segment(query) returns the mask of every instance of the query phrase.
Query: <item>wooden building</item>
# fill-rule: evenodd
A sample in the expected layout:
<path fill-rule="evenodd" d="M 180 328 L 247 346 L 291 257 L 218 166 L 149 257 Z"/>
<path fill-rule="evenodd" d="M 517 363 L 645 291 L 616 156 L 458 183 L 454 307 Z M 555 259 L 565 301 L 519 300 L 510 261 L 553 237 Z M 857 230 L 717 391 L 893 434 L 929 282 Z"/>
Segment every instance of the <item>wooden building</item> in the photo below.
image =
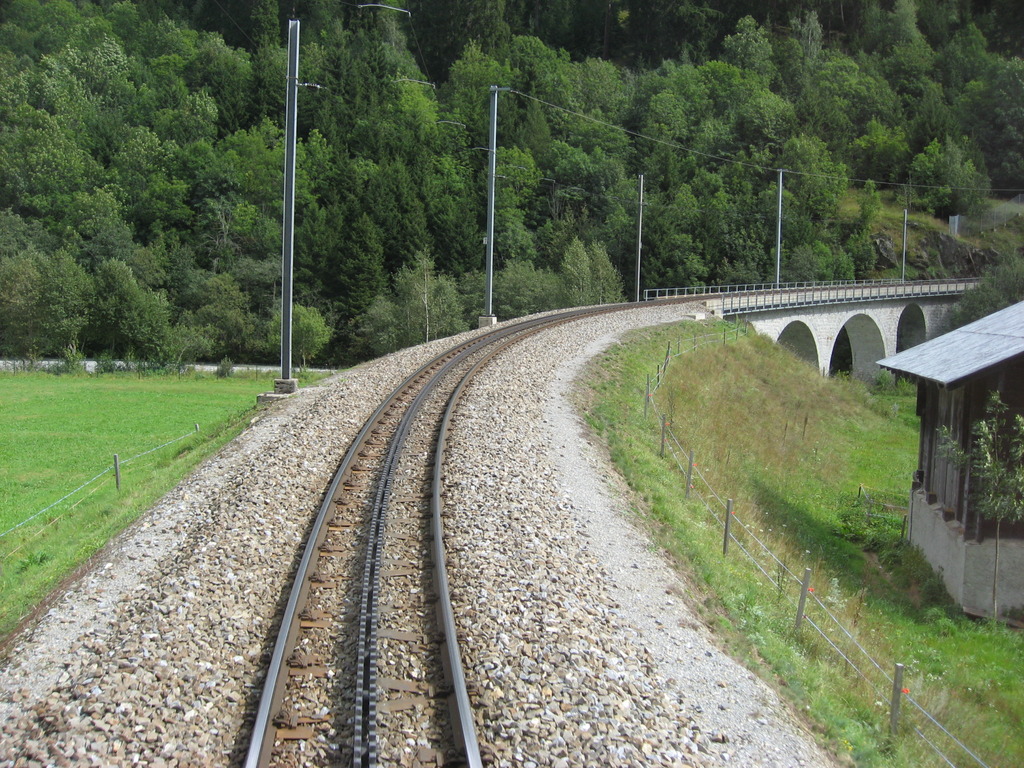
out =
<path fill-rule="evenodd" d="M 995 523 L 980 516 L 972 505 L 971 469 L 958 463 L 943 445 L 944 430 L 961 451 L 970 452 L 975 422 L 985 417 L 991 395 L 997 392 L 1010 413 L 1024 413 L 1024 301 L 879 362 L 880 366 L 918 382 L 917 410 L 921 420 L 919 462 L 910 499 L 910 538 L 940 573 L 951 595 L 971 614 L 991 614 Z M 1000 561 L 998 589 L 1000 611 L 1024 608 L 1024 524 L 1004 525 L 1000 528 Z"/>

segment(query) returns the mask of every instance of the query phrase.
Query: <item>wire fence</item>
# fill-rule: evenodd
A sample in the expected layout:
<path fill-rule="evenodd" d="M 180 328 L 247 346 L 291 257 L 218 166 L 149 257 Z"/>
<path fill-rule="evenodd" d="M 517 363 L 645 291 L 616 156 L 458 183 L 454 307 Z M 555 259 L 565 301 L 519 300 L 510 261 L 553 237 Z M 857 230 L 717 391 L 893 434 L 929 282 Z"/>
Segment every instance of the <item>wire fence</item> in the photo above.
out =
<path fill-rule="evenodd" d="M 793 630 L 799 633 L 804 624 L 810 627 L 828 650 L 836 654 L 863 682 L 882 705 L 889 703 L 891 733 L 898 733 L 901 704 L 906 701 L 918 722 L 905 715 L 908 726 L 944 763 L 954 767 L 958 764 L 921 729 L 930 727 L 938 731 L 945 740 L 947 750 L 956 749 L 974 765 L 989 768 L 988 764 L 912 697 L 902 682 L 903 664 L 880 663 L 854 633 L 844 625 L 829 606 L 830 596 L 823 599 L 811 584 L 811 568 L 798 575 L 736 511 L 733 499 L 722 497 L 699 467 L 693 450 L 686 448 L 672 429 L 668 414 L 659 408 L 655 395 L 664 383 L 669 363 L 681 355 L 711 345 L 723 345 L 747 333 L 745 325 L 737 324 L 731 328 L 725 325 L 721 333 L 694 334 L 689 338 L 680 337 L 673 350 L 670 343 L 654 375 L 647 377 L 644 407 L 645 418 L 652 412 L 661 424 L 661 455 L 669 455 L 685 481 L 684 493 L 687 498 L 695 498 L 708 515 L 723 531 L 723 555 L 727 555 L 730 545 L 734 545 L 753 566 L 761 578 L 773 588 L 773 593 L 792 606 Z M 870 515 L 897 518 L 889 509 L 894 508 L 862 485 L 858 495 Z"/>
<path fill-rule="evenodd" d="M 60 498 L 0 533 L 0 540 L 4 539 L 11 534 L 43 516 L 43 515 L 82 493 L 106 476 L 112 473 L 116 476 L 116 484 L 120 489 L 120 468 L 132 462 L 166 447 L 191 437 L 199 431 L 199 425 L 195 424 L 194 430 L 126 459 L 121 459 L 118 454 L 114 454 L 114 462 L 90 479 Z M 7 557 L 13 553 L 7 553 Z"/>
<path fill-rule="evenodd" d="M 951 216 L 949 220 L 950 234 L 954 236 L 963 235 L 973 235 L 1002 226 L 1012 219 L 1024 213 L 1024 194 L 1020 194 L 1010 200 L 1005 201 L 978 215 L 973 216 L 959 215 Z"/>

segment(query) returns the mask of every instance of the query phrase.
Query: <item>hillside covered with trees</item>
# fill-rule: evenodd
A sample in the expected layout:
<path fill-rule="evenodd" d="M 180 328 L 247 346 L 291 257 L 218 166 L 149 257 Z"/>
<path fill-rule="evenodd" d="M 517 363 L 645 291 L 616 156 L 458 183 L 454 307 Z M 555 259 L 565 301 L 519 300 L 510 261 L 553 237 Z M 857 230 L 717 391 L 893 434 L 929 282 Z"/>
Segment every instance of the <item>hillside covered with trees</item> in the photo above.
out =
<path fill-rule="evenodd" d="M 729 0 L 407 0 L 406 11 L 322 0 L 78 0 L 7 0 L 0 13 L 0 355 L 27 357 L 83 353 L 155 360 L 275 360 L 280 280 L 286 19 L 301 19 L 300 81 L 318 86 L 300 89 L 294 297 L 311 334 L 333 333 L 319 359 L 337 365 L 470 327 L 482 308 L 489 86 L 511 88 L 500 95 L 494 310 L 501 319 L 555 306 L 612 301 L 633 293 L 639 173 L 645 177 L 643 271 L 645 287 L 774 280 L 777 169 L 785 169 L 783 280 L 869 278 L 884 268 L 871 237 L 882 200 L 941 216 L 977 213 L 990 196 L 1009 198 L 1024 190 L 1024 18 L 1017 0 Z"/>

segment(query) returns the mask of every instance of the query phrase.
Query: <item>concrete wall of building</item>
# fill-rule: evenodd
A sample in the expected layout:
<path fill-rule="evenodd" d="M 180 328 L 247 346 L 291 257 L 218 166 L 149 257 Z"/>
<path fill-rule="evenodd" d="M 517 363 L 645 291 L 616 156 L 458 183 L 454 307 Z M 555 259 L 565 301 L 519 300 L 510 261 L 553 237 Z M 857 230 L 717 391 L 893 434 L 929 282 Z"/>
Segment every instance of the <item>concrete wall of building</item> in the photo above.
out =
<path fill-rule="evenodd" d="M 910 519 L 910 542 L 918 548 L 940 576 L 953 600 L 968 613 L 979 616 L 991 616 L 993 583 L 996 543 L 993 537 L 979 543 L 971 539 L 965 540 L 956 521 L 945 521 L 938 505 L 929 505 L 923 491 L 918 490 L 911 494 Z M 1024 609 L 1024 542 L 1014 539 L 1002 539 L 999 544 L 999 573 L 997 599 L 1000 615 Z"/>
<path fill-rule="evenodd" d="M 961 603 L 965 610 L 973 615 L 990 616 L 991 612 L 996 540 L 989 538 L 980 543 L 968 540 L 965 545 L 963 597 Z M 1024 609 L 1024 543 L 1018 539 L 1003 539 L 999 542 L 999 572 L 997 598 L 998 608 L 1001 616 Z"/>
<path fill-rule="evenodd" d="M 928 504 L 925 494 L 922 490 L 916 490 L 911 494 L 909 534 L 911 544 L 917 547 L 942 579 L 948 592 L 955 602 L 962 605 L 964 577 L 964 542 L 957 521 L 944 521 L 941 509 L 937 506 Z"/>

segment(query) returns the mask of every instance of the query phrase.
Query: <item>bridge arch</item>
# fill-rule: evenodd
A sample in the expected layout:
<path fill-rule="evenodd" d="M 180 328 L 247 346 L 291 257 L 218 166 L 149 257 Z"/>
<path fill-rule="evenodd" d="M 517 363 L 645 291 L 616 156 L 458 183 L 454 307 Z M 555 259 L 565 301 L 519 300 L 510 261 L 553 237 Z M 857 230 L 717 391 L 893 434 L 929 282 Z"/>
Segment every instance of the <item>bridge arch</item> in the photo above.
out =
<path fill-rule="evenodd" d="M 866 314 L 858 313 L 849 318 L 843 325 L 836 337 L 832 349 L 829 366 L 829 373 L 846 370 L 854 377 L 864 380 L 872 380 L 878 370 L 877 361 L 886 356 L 885 345 L 881 330 L 875 320 Z"/>
<path fill-rule="evenodd" d="M 875 361 L 925 340 L 943 325 L 955 303 L 954 296 L 914 296 L 910 297 L 868 301 L 826 302 L 802 306 L 765 308 L 735 314 L 751 324 L 756 331 L 790 347 L 801 358 L 813 362 L 816 358 L 819 369 L 823 375 L 839 370 L 849 371 L 851 375 L 864 380 L 873 380 L 879 371 Z M 708 307 L 717 310 L 709 301 Z"/>
<path fill-rule="evenodd" d="M 927 340 L 927 325 L 925 315 L 921 306 L 915 302 L 907 305 L 901 313 L 898 324 L 896 338 L 896 352 L 900 352 L 917 345 Z"/>
<path fill-rule="evenodd" d="M 799 320 L 794 320 L 787 325 L 778 336 L 777 342 L 793 351 L 797 356 L 820 369 L 819 356 L 817 343 L 813 333 L 807 324 Z"/>

